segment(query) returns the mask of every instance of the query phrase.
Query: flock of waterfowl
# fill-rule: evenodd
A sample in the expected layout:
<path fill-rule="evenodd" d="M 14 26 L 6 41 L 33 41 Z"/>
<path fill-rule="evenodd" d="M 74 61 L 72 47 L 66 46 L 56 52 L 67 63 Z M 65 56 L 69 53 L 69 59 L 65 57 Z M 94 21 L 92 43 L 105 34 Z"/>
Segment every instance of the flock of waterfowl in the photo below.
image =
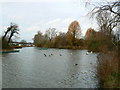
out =
<path fill-rule="evenodd" d="M 49 54 L 48 56 L 51 57 L 49 56 L 53 56 L 53 54 Z M 47 57 L 47 54 L 44 54 L 45 57 Z M 59 54 L 59 56 L 62 56 L 62 54 Z"/>
<path fill-rule="evenodd" d="M 86 56 L 87 55 L 90 53 L 92 53 L 92 51 L 90 52 L 86 52 Z M 48 56 L 45 54 L 43 55 L 46 57 Z M 53 54 L 48 55 L 50 56 L 53 56 Z M 59 54 L 59 56 L 62 56 L 62 54 Z M 70 53 L 71 55 L 73 54 L 71 53 Z"/>
<path fill-rule="evenodd" d="M 86 55 L 90 55 L 88 54 L 92 53 L 92 50 L 91 52 L 86 52 Z M 49 57 L 54 55 L 52 53 L 48 55 Z M 47 56 L 44 52 L 44 56 L 47 57 Z M 62 56 L 62 54 L 59 54 L 59 56 Z M 76 66 L 79 64 L 74 64 Z M 71 53 L 70 53 L 71 55 L 73 54 Z"/>

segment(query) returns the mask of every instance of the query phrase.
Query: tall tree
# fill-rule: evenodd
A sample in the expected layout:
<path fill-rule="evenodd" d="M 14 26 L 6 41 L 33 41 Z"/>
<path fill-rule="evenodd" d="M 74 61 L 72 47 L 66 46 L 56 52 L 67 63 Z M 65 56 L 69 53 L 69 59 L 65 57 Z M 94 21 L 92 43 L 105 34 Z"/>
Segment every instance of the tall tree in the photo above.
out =
<path fill-rule="evenodd" d="M 97 32 L 92 28 L 88 28 L 88 29 L 85 35 L 85 40 L 91 40 L 95 39 L 96 35 Z"/>
<path fill-rule="evenodd" d="M 103 32 L 108 35 L 111 36 L 114 28 L 118 26 L 120 22 L 120 12 L 116 9 L 118 9 L 119 6 L 120 8 L 120 1 L 118 0 L 119 1 L 110 2 L 106 2 L 102 5 L 96 7 L 92 10 L 91 15 L 96 17 L 97 19 L 98 24 L 101 31 L 102 32 Z"/>
<path fill-rule="evenodd" d="M 57 47 L 63 47 L 67 45 L 66 38 L 66 33 L 60 32 L 59 31 L 59 35 L 57 35 L 54 39 L 54 46 Z"/>
<path fill-rule="evenodd" d="M 56 28 L 48 28 L 50 29 L 46 30 L 45 34 L 48 38 L 50 41 L 56 36 L 57 36 Z"/>
<path fill-rule="evenodd" d="M 67 33 L 67 40 L 70 44 L 71 42 L 74 47 L 75 43 L 76 38 L 79 38 L 81 34 L 81 31 L 80 26 L 78 21 L 74 21 L 69 25 Z"/>
<path fill-rule="evenodd" d="M 39 30 L 38 32 L 34 37 L 34 42 L 35 46 L 39 46 L 41 43 L 43 35 L 42 34 Z"/>
<path fill-rule="evenodd" d="M 2 40 L 4 40 L 9 32 L 12 30 L 13 26 L 12 25 L 8 27 L 7 30 L 6 32 L 5 30 L 5 33 L 2 38 Z M 11 24 L 12 24 L 12 23 L 11 22 Z"/>
<path fill-rule="evenodd" d="M 18 25 L 14 23 L 11 23 L 10 28 L 10 37 L 9 35 L 8 44 L 10 42 L 12 37 L 16 35 L 14 34 L 19 34 L 19 32 Z"/>

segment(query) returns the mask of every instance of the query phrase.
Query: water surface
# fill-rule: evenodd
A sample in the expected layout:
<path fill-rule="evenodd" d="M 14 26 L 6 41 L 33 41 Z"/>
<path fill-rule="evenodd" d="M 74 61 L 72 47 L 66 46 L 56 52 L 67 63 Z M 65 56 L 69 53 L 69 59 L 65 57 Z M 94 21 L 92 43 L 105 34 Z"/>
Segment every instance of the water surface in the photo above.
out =
<path fill-rule="evenodd" d="M 26 47 L 28 48 L 23 48 L 19 51 L 21 52 L 13 53 L 3 54 L 2 59 L 2 87 L 5 88 L 93 88 L 97 87 L 98 83 L 97 79 L 95 75 L 95 67 L 97 59 L 97 54 L 95 53 L 91 53 L 87 55 L 86 54 L 87 50 L 73 50 L 61 49 L 57 49 L 39 50 L 38 48 L 32 47 Z"/>

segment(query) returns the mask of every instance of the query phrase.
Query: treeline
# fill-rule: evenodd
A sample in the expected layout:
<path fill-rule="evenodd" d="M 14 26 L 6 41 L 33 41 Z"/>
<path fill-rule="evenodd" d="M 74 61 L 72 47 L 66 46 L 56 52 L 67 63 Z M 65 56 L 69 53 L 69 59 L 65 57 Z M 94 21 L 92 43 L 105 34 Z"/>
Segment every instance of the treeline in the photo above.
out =
<path fill-rule="evenodd" d="M 116 35 L 114 33 L 110 34 L 112 35 L 106 34 L 101 31 L 96 32 L 94 29 L 90 28 L 89 28 L 86 33 L 85 37 L 84 42 L 88 50 L 98 52 L 102 52 L 110 50 L 108 51 L 110 51 L 115 49 L 117 45 L 118 42 L 117 39 Z"/>
<path fill-rule="evenodd" d="M 81 29 L 79 23 L 76 21 L 74 21 L 69 25 L 68 30 L 66 33 L 60 32 L 58 33 L 56 29 L 54 28 L 50 28 L 43 34 L 42 32 L 38 31 L 38 33 L 34 36 L 33 41 L 34 41 L 34 45 L 38 47 L 49 48 L 58 48 L 75 49 L 88 49 L 90 51 L 97 52 L 101 52 L 99 51 L 103 52 L 106 50 L 104 49 L 109 50 L 113 50 L 117 44 L 117 39 L 116 35 L 112 32 L 105 33 L 101 30 L 97 31 L 92 28 L 88 28 L 84 37 L 81 36 Z"/>
<path fill-rule="evenodd" d="M 34 42 L 35 46 L 39 47 L 52 48 L 65 48 L 69 49 L 70 48 L 74 49 L 78 49 L 83 47 L 83 39 L 80 39 L 81 33 L 81 31 L 79 23 L 80 22 L 74 21 L 69 25 L 67 33 L 61 32 L 56 32 L 58 31 L 54 28 L 50 28 L 47 30 L 46 31 L 44 34 L 42 32 L 38 31 L 39 32 L 35 35 L 33 41 L 34 39 Z"/>

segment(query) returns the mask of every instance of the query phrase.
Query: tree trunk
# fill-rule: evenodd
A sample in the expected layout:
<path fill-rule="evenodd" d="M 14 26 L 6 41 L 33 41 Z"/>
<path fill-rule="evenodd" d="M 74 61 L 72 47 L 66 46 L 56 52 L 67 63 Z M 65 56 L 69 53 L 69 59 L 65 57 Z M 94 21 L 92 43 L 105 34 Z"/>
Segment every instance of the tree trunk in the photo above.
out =
<path fill-rule="evenodd" d="M 120 43 L 118 43 L 118 74 L 120 75 Z M 118 78 L 118 84 L 120 88 L 120 83 L 119 85 L 120 80 L 120 76 Z"/>
<path fill-rule="evenodd" d="M 11 39 L 13 35 L 13 34 L 12 32 L 9 38 L 8 43 L 10 43 Z"/>
<path fill-rule="evenodd" d="M 7 35 L 8 31 L 6 32 L 5 33 L 5 34 L 2 38 L 3 41 Z"/>

